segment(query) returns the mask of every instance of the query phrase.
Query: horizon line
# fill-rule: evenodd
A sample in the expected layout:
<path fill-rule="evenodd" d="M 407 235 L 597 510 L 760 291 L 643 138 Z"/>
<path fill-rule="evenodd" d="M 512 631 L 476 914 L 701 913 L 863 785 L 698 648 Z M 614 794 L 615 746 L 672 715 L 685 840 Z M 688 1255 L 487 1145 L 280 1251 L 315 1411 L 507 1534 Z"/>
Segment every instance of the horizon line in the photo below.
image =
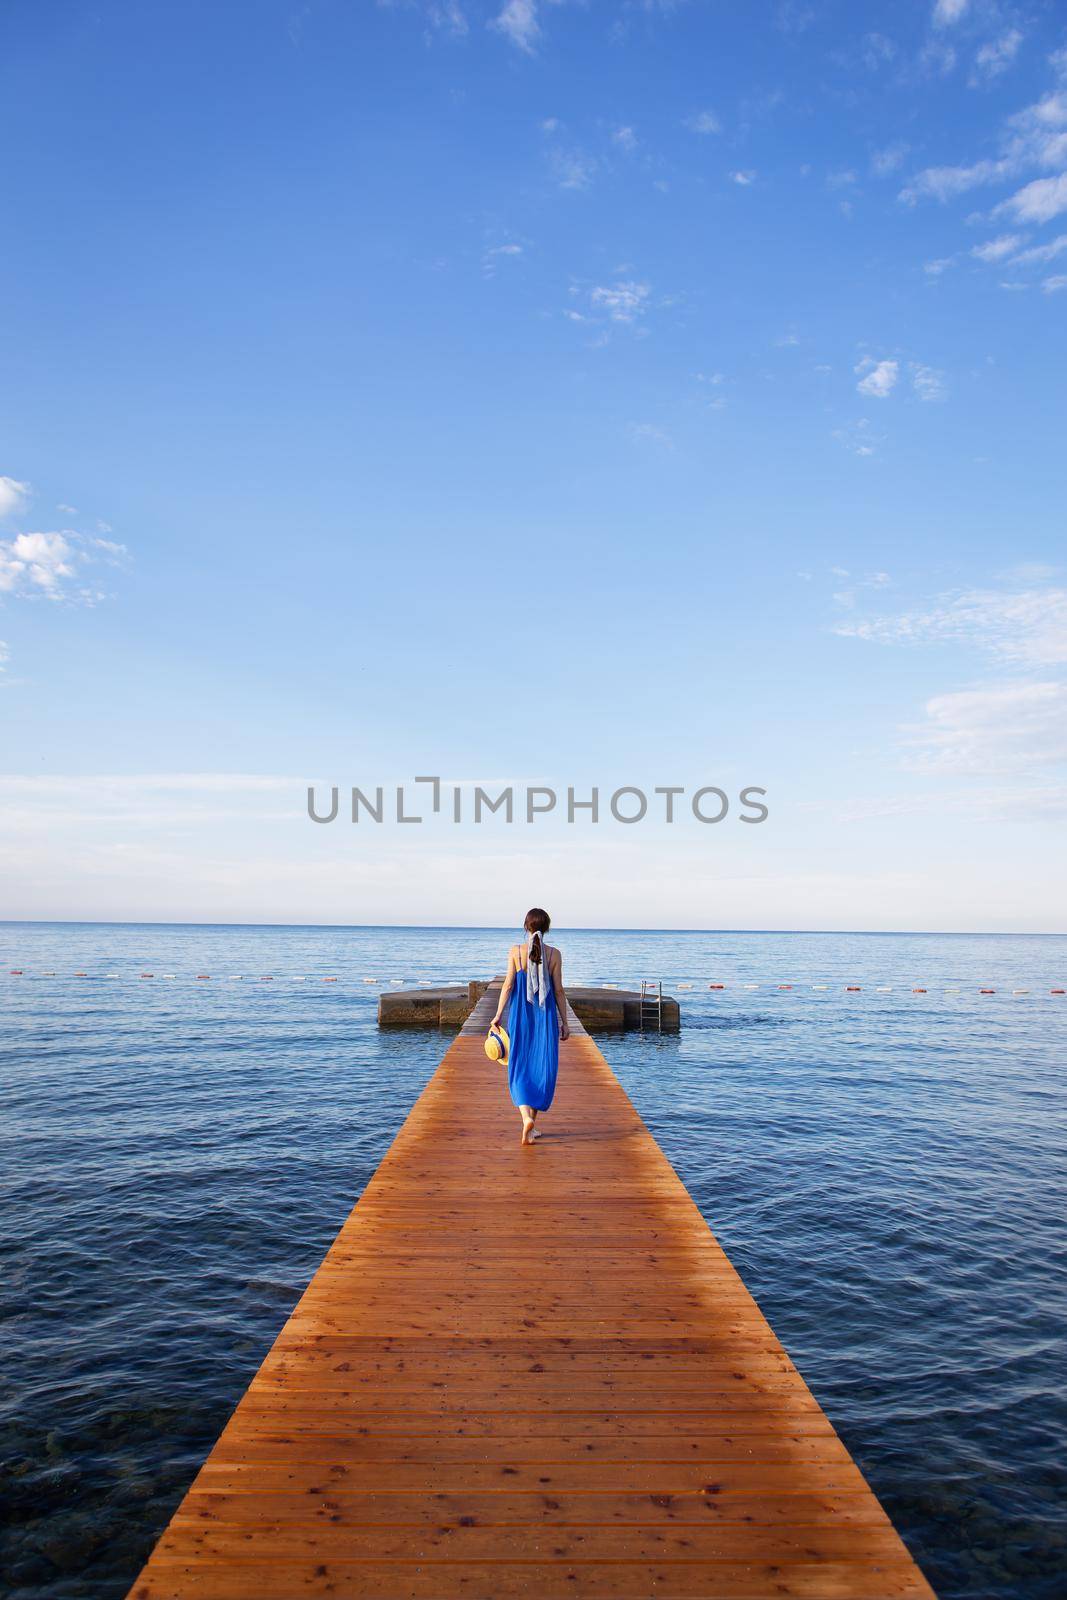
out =
<path fill-rule="evenodd" d="M 313 929 L 344 931 L 389 929 L 399 931 L 450 931 L 508 933 L 517 925 L 488 923 L 462 924 L 287 922 L 233 922 L 151 919 L 1 918 L 0 927 L 122 927 L 248 929 Z M 644 927 L 637 926 L 564 924 L 563 931 L 585 933 L 752 935 L 887 937 L 1067 938 L 1067 930 L 923 929 L 829 928 Z"/>

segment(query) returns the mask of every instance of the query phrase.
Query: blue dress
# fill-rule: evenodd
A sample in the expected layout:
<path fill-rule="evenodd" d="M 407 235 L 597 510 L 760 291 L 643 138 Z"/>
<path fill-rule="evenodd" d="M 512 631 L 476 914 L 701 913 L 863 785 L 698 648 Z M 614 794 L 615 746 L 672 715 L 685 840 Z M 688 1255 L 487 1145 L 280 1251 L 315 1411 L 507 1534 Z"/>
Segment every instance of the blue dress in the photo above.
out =
<path fill-rule="evenodd" d="M 559 1024 L 553 984 L 546 964 L 548 988 L 544 1006 L 526 998 L 526 972 L 519 966 L 516 971 L 507 1024 L 510 1045 L 508 1063 L 509 1089 L 512 1100 L 517 1106 L 526 1105 L 538 1111 L 548 1110 L 553 1098 L 557 1081 L 559 1049 Z M 547 964 L 549 947 L 543 946 L 544 958 Z"/>

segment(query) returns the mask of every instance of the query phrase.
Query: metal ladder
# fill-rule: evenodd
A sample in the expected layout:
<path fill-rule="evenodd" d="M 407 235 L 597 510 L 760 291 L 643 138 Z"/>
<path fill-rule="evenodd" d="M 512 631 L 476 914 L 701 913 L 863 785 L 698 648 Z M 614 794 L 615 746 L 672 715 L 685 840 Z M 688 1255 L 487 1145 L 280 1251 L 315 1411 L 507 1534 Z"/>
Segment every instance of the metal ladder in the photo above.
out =
<path fill-rule="evenodd" d="M 639 1026 L 641 1031 L 657 1031 L 662 1033 L 663 1010 L 662 1005 L 663 995 L 662 980 L 655 982 L 648 980 L 641 980 L 639 1011 Z"/>

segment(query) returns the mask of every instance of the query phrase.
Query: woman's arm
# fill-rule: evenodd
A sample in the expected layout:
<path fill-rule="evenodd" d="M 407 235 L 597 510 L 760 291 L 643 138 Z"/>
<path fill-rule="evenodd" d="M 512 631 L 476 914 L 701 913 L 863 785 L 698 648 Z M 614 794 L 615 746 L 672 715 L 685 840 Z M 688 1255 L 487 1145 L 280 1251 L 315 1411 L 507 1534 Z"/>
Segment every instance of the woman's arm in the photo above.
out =
<path fill-rule="evenodd" d="M 491 1026 L 499 1025 L 513 986 L 516 969 L 516 959 L 514 946 L 510 951 L 506 976 L 500 992 L 497 1010 L 492 1021 Z"/>
<path fill-rule="evenodd" d="M 553 974 L 553 983 L 558 1017 L 560 1024 L 560 1040 L 566 1040 L 570 1034 L 567 1018 L 567 1000 L 562 979 L 562 954 L 555 947 L 555 970 Z"/>

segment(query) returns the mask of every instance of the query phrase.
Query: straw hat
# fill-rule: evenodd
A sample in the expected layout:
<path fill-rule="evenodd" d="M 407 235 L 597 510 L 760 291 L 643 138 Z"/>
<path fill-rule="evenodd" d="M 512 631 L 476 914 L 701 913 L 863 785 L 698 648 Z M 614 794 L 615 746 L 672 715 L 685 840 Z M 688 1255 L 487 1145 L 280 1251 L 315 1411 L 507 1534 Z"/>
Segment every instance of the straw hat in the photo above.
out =
<path fill-rule="evenodd" d="M 494 1025 L 490 1029 L 484 1043 L 485 1052 L 489 1059 L 506 1064 L 510 1047 L 508 1032 L 500 1025 Z"/>

